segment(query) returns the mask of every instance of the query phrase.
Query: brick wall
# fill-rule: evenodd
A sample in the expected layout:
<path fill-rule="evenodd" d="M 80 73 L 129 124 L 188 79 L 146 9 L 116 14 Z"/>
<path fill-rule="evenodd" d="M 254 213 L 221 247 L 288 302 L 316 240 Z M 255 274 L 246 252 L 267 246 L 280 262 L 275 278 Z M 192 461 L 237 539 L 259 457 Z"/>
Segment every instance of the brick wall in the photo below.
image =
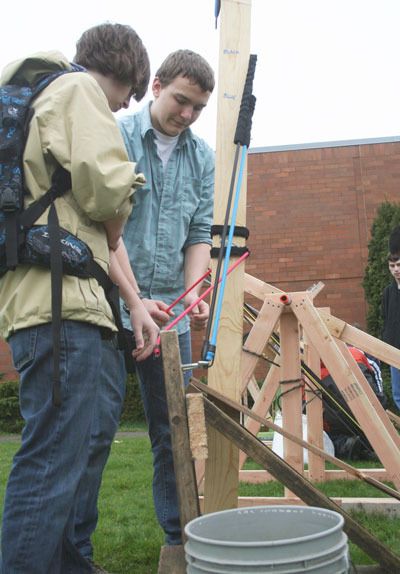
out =
<path fill-rule="evenodd" d="M 366 309 L 362 281 L 367 260 L 370 231 L 378 206 L 385 201 L 400 201 L 400 140 L 394 142 L 358 143 L 303 149 L 251 150 L 248 159 L 247 222 L 250 233 L 248 244 L 252 254 L 245 264 L 247 272 L 286 291 L 304 290 L 320 280 L 326 286 L 314 301 L 317 306 L 330 306 L 333 314 L 350 323 L 357 322 L 365 327 Z M 198 357 L 199 341 L 196 335 L 194 342 L 194 359 Z"/>
<path fill-rule="evenodd" d="M 0 339 L 0 375 L 1 373 L 0 384 L 4 379 L 4 381 L 11 380 L 17 380 L 18 376 L 12 365 L 12 362 L 9 348 L 5 341 Z"/>
<path fill-rule="evenodd" d="M 320 306 L 330 306 L 333 314 L 351 323 L 356 322 L 365 325 L 366 305 L 361 284 L 368 255 L 367 246 L 371 225 L 378 207 L 385 199 L 392 202 L 400 200 L 400 138 L 399 141 L 384 141 L 335 144 L 317 147 L 285 149 L 256 149 L 251 151 L 248 160 L 247 223 L 250 230 L 249 247 L 252 253 L 245 267 L 249 273 L 284 290 L 291 291 L 302 290 L 322 280 L 326 286 L 314 302 Z M 0 373 L 10 369 L 9 357 L 1 344 L 0 349 Z M 194 343 L 194 360 L 199 356 L 200 338 L 196 335 Z"/>

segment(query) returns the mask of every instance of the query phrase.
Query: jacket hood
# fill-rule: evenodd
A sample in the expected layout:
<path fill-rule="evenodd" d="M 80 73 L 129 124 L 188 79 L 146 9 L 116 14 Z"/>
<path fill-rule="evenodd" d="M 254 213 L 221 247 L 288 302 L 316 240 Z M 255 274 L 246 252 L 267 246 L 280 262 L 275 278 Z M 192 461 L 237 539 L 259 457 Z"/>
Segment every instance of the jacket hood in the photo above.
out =
<path fill-rule="evenodd" d="M 67 59 L 58 51 L 50 52 L 39 52 L 23 59 L 12 62 L 3 69 L 0 80 L 0 85 L 12 83 L 20 85 L 33 84 L 37 82 L 44 74 L 65 70 L 70 70 L 71 66 Z"/>

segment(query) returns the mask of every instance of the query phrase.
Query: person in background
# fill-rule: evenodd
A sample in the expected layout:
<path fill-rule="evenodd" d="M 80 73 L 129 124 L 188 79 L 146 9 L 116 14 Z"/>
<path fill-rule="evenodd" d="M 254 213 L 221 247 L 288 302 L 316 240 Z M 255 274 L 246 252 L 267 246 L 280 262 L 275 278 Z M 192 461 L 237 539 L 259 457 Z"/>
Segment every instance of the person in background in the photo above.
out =
<path fill-rule="evenodd" d="M 396 252 L 390 252 L 388 256 L 388 265 L 390 273 L 393 277 L 393 281 L 385 287 L 382 297 L 382 314 L 383 324 L 382 339 L 387 343 L 399 349 L 400 349 L 400 249 Z M 396 406 L 400 411 L 400 370 L 393 366 L 390 367 L 391 375 L 392 398 Z"/>
<path fill-rule="evenodd" d="M 375 460 L 376 456 L 367 438 L 355 421 L 350 409 L 325 365 L 321 361 L 321 385 L 326 390 L 322 394 L 323 416 L 323 426 L 333 443 L 335 451 L 335 457 L 353 460 Z M 369 385 L 382 405 L 386 405 L 386 398 L 377 381 L 375 371 L 366 354 L 361 350 L 348 344 L 349 350 Z"/>

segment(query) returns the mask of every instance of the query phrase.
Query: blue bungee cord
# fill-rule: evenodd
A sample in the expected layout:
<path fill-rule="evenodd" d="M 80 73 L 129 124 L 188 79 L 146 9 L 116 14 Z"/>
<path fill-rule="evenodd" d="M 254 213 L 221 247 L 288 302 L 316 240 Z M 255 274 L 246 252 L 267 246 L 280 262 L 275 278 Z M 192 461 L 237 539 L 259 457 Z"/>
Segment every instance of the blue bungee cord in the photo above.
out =
<path fill-rule="evenodd" d="M 240 107 L 239 114 L 234 140 L 236 147 L 233 169 L 229 193 L 224 224 L 221 235 L 221 246 L 219 252 L 215 281 L 216 288 L 214 289 L 210 306 L 210 316 L 207 327 L 202 353 L 202 359 L 209 367 L 214 362 L 216 348 L 216 342 L 220 319 L 230 255 L 232 247 L 237 213 L 243 177 L 246 156 L 250 141 L 252 118 L 254 111 L 256 99 L 252 92 L 257 55 L 250 55 L 248 69 Z M 233 205 L 231 223 L 229 226 L 229 219 L 236 176 L 240 146 L 242 151 Z M 224 264 L 220 286 L 217 290 L 223 259 Z M 229 229 L 228 239 L 226 243 L 226 236 Z M 211 325 L 213 330 L 210 339 Z"/>

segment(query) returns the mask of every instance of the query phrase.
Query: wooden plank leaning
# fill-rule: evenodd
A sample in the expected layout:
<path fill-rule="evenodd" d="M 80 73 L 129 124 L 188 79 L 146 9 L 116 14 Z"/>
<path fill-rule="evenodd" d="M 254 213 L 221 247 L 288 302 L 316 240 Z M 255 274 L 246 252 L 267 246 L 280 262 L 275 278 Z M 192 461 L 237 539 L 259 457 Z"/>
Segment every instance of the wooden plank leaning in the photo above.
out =
<path fill-rule="evenodd" d="M 178 500 L 183 541 L 185 542 L 184 528 L 189 521 L 200 515 L 198 495 L 193 462 L 190 447 L 185 395 L 177 331 L 163 331 L 161 335 L 161 346 L 167 402 L 168 406 L 169 418 Z M 158 574 L 186 574 L 186 565 L 183 546 L 178 546 L 164 546 L 161 550 L 158 568 Z"/>

